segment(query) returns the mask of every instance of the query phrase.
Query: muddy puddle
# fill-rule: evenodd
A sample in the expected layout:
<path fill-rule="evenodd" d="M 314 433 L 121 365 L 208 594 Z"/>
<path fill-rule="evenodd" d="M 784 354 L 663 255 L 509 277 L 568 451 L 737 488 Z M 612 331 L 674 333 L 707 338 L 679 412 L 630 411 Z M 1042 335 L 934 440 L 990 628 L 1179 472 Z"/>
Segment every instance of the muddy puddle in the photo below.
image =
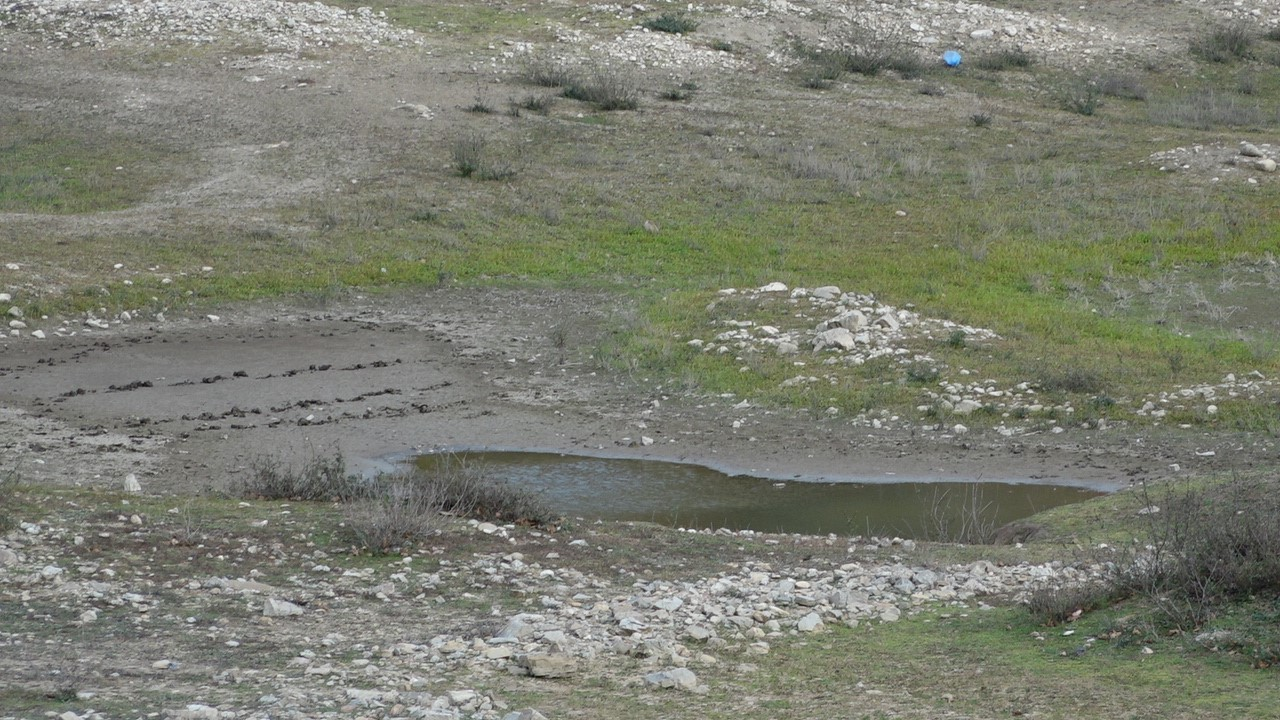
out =
<path fill-rule="evenodd" d="M 749 529 L 763 532 L 930 537 L 976 521 L 994 527 L 1061 505 L 1078 502 L 1103 494 L 1096 489 L 1010 480 L 943 481 L 929 478 L 847 478 L 799 481 L 755 477 L 684 463 L 533 452 L 486 451 L 461 454 L 431 454 L 415 457 L 415 465 L 428 472 L 443 462 L 455 462 L 460 458 L 493 478 L 532 490 L 563 515 L 571 518 L 648 521 L 675 527 Z"/>

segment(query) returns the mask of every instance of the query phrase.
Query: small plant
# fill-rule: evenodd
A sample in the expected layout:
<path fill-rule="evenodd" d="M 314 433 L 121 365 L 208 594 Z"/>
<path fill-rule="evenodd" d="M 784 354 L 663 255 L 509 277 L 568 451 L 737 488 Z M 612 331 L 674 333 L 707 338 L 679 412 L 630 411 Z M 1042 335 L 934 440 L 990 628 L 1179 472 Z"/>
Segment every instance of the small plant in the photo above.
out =
<path fill-rule="evenodd" d="M 943 86 L 929 83 L 926 83 L 918 89 L 919 94 L 935 97 L 944 97 L 946 94 L 946 90 Z"/>
<path fill-rule="evenodd" d="M 1191 42 L 1189 48 L 1191 53 L 1203 60 L 1216 63 L 1231 63 L 1250 58 L 1255 37 L 1248 25 L 1241 23 L 1213 27 L 1207 33 Z"/>
<path fill-rule="evenodd" d="M 1033 619 L 1040 624 L 1051 627 L 1072 622 L 1086 613 L 1106 607 L 1119 598 L 1117 589 L 1101 581 L 1077 585 L 1041 587 L 1034 591 L 1028 599 L 1027 608 Z"/>
<path fill-rule="evenodd" d="M 977 128 L 984 128 L 990 126 L 993 118 L 989 112 L 982 111 L 971 114 L 969 119 L 973 126 Z"/>
<path fill-rule="evenodd" d="M 1079 394 L 1100 394 L 1103 389 L 1103 381 L 1101 377 L 1093 372 L 1081 369 L 1070 369 L 1063 372 L 1051 374 L 1041 378 L 1038 384 L 1041 389 L 1048 392 L 1057 392 Z"/>
<path fill-rule="evenodd" d="M 564 61 L 547 54 L 534 54 L 527 57 L 523 63 L 520 74 L 521 79 L 525 82 L 536 86 L 552 88 L 563 88 L 571 84 L 575 74 L 574 69 Z"/>
<path fill-rule="evenodd" d="M 1093 116 L 1102 105 L 1101 98 L 1102 94 L 1098 82 L 1092 79 L 1080 78 L 1067 84 L 1060 92 L 1060 98 L 1062 106 L 1065 110 L 1086 116 Z"/>
<path fill-rule="evenodd" d="M 673 34 L 685 34 L 694 32 L 698 28 L 698 23 L 679 13 L 665 13 L 656 17 L 646 19 L 641 26 L 652 31 Z"/>
<path fill-rule="evenodd" d="M 465 108 L 466 111 L 474 114 L 492 114 L 495 112 L 494 108 L 490 105 L 482 98 L 478 96 L 473 103 Z"/>
<path fill-rule="evenodd" d="M 282 464 L 277 458 L 260 457 L 252 461 L 248 477 L 236 481 L 232 486 L 234 495 L 269 500 L 338 501 L 354 498 L 363 492 L 360 479 L 356 476 L 348 474 L 344 458 L 339 451 L 327 457 L 313 452 L 302 464 L 300 468 Z"/>
<path fill-rule="evenodd" d="M 1149 116 L 1151 121 L 1157 124 L 1206 130 L 1228 127 L 1262 127 L 1274 122 L 1275 115 L 1261 107 L 1256 101 L 1248 101 L 1233 93 L 1221 93 L 1210 90 L 1203 90 L 1184 95 L 1153 101 L 1149 104 Z"/>
<path fill-rule="evenodd" d="M 1239 75 L 1236 82 L 1236 92 L 1241 95 L 1252 96 L 1258 94 L 1258 83 L 1257 76 L 1250 72 L 1246 72 Z"/>
<path fill-rule="evenodd" d="M 452 163 L 455 170 L 461 177 L 492 181 L 508 180 L 516 176 L 516 170 L 510 162 L 496 157 L 487 137 L 478 133 L 472 133 L 457 139 L 451 147 Z"/>
<path fill-rule="evenodd" d="M 639 107 L 641 93 L 634 76 L 621 68 L 602 63 L 577 76 L 563 87 L 563 95 L 567 98 L 591 103 L 602 111 L 633 110 Z"/>
<path fill-rule="evenodd" d="M 950 333 L 944 343 L 947 346 L 956 349 L 963 349 L 967 344 L 967 333 L 963 330 L 957 329 Z"/>
<path fill-rule="evenodd" d="M 669 88 L 659 93 L 659 98 L 670 101 L 681 102 L 691 99 L 698 87 L 695 83 L 686 81 L 673 88 Z"/>
<path fill-rule="evenodd" d="M 511 100 L 510 105 L 512 109 L 512 114 L 517 116 L 521 110 L 525 110 L 534 112 L 540 115 L 547 115 L 553 106 L 555 101 L 555 97 L 551 95 L 534 95 L 530 94 L 518 100 Z"/>
<path fill-rule="evenodd" d="M 940 376 L 940 372 L 936 366 L 932 364 L 924 362 L 916 362 L 909 366 L 906 371 L 906 377 L 909 382 L 920 384 L 932 384 L 937 382 Z"/>
<path fill-rule="evenodd" d="M 1100 93 L 1105 96 L 1126 99 L 1145 101 L 1148 95 L 1148 90 L 1144 83 L 1136 76 L 1124 74 L 1106 75 L 1097 79 L 1098 88 Z"/>
<path fill-rule="evenodd" d="M 735 51 L 735 47 L 731 42 L 723 40 L 715 40 L 709 46 L 711 50 L 721 52 L 733 54 Z"/>
<path fill-rule="evenodd" d="M 13 505 L 16 489 L 19 479 L 19 474 L 16 466 L 5 470 L 0 470 L 0 535 L 6 534 L 18 526 L 19 520 L 13 513 Z"/>
<path fill-rule="evenodd" d="M 1025 51 L 1018 49 L 1003 49 L 985 53 L 977 57 L 973 62 L 974 67 L 981 70 L 994 71 L 1000 71 L 1029 68 L 1035 64 L 1035 58 Z"/>

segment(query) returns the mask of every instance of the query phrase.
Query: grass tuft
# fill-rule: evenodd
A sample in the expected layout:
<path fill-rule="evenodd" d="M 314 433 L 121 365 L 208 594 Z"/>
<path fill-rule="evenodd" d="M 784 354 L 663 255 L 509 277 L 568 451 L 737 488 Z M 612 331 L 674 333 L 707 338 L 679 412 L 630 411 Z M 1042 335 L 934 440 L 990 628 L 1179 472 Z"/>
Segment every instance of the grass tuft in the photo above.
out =
<path fill-rule="evenodd" d="M 665 13 L 642 22 L 642 27 L 652 31 L 673 34 L 685 34 L 694 32 L 699 24 L 682 13 Z"/>
<path fill-rule="evenodd" d="M 348 473 L 344 458 L 339 452 L 326 456 L 313 452 L 298 468 L 283 464 L 279 459 L 268 457 L 259 457 L 252 462 L 248 476 L 233 483 L 232 491 L 236 496 L 269 500 L 323 501 L 338 501 L 351 499 L 360 495 L 363 491 L 359 478 Z"/>
<path fill-rule="evenodd" d="M 1216 63 L 1234 63 L 1251 57 L 1255 38 L 1253 30 L 1243 22 L 1212 27 L 1201 36 L 1192 40 L 1189 46 L 1191 54 L 1203 60 Z"/>
<path fill-rule="evenodd" d="M 994 71 L 1001 71 L 1031 68 L 1035 63 L 1034 56 L 1020 49 L 1002 49 L 984 53 L 978 56 L 973 62 L 974 67 L 981 70 Z"/>

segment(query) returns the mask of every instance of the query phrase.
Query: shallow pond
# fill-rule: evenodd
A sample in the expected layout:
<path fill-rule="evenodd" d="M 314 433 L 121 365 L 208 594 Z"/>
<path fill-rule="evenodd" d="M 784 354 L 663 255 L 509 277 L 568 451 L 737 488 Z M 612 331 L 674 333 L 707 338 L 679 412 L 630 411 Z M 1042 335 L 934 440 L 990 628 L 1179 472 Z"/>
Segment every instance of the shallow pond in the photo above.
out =
<path fill-rule="evenodd" d="M 474 452 L 459 456 L 440 454 L 418 456 L 415 464 L 428 471 L 439 463 L 463 457 L 469 465 L 482 467 L 489 477 L 527 488 L 542 496 L 557 512 L 567 517 L 648 521 L 676 527 L 749 529 L 765 532 L 859 535 L 936 536 L 939 530 L 956 529 L 975 518 L 975 507 L 984 525 L 998 526 L 1055 506 L 1082 501 L 1103 494 L 1094 489 L 1018 482 L 942 482 L 926 478 L 889 482 L 868 478 L 850 478 L 837 482 L 780 481 L 743 475 L 731 475 L 708 467 L 683 463 L 532 452 Z"/>

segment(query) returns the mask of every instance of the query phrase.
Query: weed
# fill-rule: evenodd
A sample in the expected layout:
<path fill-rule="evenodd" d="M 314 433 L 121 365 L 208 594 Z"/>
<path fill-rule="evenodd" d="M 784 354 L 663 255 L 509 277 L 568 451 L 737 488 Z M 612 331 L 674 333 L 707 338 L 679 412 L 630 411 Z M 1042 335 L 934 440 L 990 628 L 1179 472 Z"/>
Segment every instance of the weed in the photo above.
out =
<path fill-rule="evenodd" d="M 1079 77 L 1068 82 L 1060 88 L 1059 93 L 1060 104 L 1065 110 L 1086 116 L 1093 116 L 1102 105 L 1101 99 L 1102 95 L 1101 89 L 1097 81 L 1083 77 Z"/>
<path fill-rule="evenodd" d="M 478 96 L 473 103 L 465 108 L 466 111 L 475 114 L 494 114 L 496 110 L 483 99 Z"/>
<path fill-rule="evenodd" d="M 936 366 L 930 363 L 922 362 L 916 362 L 907 367 L 906 376 L 909 382 L 920 384 L 932 384 L 937 382 L 940 376 L 940 371 Z"/>
<path fill-rule="evenodd" d="M 1262 37 L 1269 41 L 1280 42 L 1280 26 L 1274 26 L 1263 33 Z"/>
<path fill-rule="evenodd" d="M 13 513 L 13 506 L 20 477 L 16 466 L 0 471 L 0 535 L 6 534 L 18 526 L 19 520 Z"/>
<path fill-rule="evenodd" d="M 563 60 L 548 54 L 531 54 L 523 62 L 520 73 L 520 77 L 524 82 L 541 87 L 556 88 L 563 88 L 569 86 L 573 81 L 575 73 L 573 68 Z"/>
<path fill-rule="evenodd" d="M 1183 488 L 1171 489 L 1158 496 L 1143 486 L 1142 499 L 1146 504 L 1147 536 L 1144 548 L 1119 566 L 1113 582 L 1117 589 L 1138 592 L 1144 595 L 1167 623 L 1183 632 L 1197 629 L 1213 617 L 1225 603 L 1264 594 L 1273 597 L 1280 589 L 1280 525 L 1274 520 L 1280 513 L 1280 499 L 1275 492 L 1274 482 L 1253 479 L 1236 478 L 1205 489 Z"/>
<path fill-rule="evenodd" d="M 993 120 L 992 115 L 988 112 L 983 111 L 971 114 L 969 119 L 973 126 L 979 128 L 984 128 L 989 126 Z"/>
<path fill-rule="evenodd" d="M 1074 621 L 1086 613 L 1106 607 L 1121 597 L 1124 593 L 1118 593 L 1116 588 L 1106 582 L 1092 582 L 1084 584 L 1063 586 L 1045 586 L 1034 591 L 1028 599 L 1027 609 L 1037 623 L 1051 627 Z"/>
<path fill-rule="evenodd" d="M 255 459 L 251 464 L 249 476 L 233 482 L 232 491 L 237 496 L 271 500 L 329 501 L 350 499 L 362 493 L 359 477 L 348 474 L 344 458 L 339 451 L 330 456 L 325 456 L 313 451 L 298 469 L 284 465 L 278 459 L 264 456 Z"/>
<path fill-rule="evenodd" d="M 994 71 L 1000 71 L 1029 68 L 1035 64 L 1035 57 L 1020 49 L 1002 49 L 984 53 L 976 58 L 973 62 L 974 67 L 981 70 Z"/>
<path fill-rule="evenodd" d="M 482 465 L 469 462 L 461 456 L 444 455 L 431 458 L 432 462 L 425 467 L 420 467 L 413 477 L 413 482 L 424 487 L 417 490 L 436 502 L 440 511 L 454 515 L 494 521 L 540 525 L 550 525 L 559 520 L 538 496 L 520 487 L 506 483 L 496 478 Z"/>
<path fill-rule="evenodd" d="M 1257 76 L 1250 72 L 1246 72 L 1239 75 L 1236 80 L 1236 92 L 1241 95 L 1252 96 L 1258 94 L 1259 89 Z"/>
<path fill-rule="evenodd" d="M 487 137 L 479 133 L 472 133 L 456 139 L 451 147 L 452 165 L 460 177 L 482 180 L 500 181 L 512 179 L 517 174 L 514 165 L 505 159 L 496 157 Z"/>
<path fill-rule="evenodd" d="M 1262 127 L 1274 121 L 1276 114 L 1267 112 L 1256 102 L 1245 102 L 1235 93 L 1221 93 L 1210 90 L 1202 90 L 1187 94 L 1166 98 L 1150 103 L 1149 114 L 1150 120 L 1157 124 L 1206 130 L 1228 127 Z"/>
<path fill-rule="evenodd" d="M 731 42 L 723 40 L 715 40 L 709 46 L 712 50 L 731 54 L 735 52 L 735 47 Z"/>
<path fill-rule="evenodd" d="M 954 487 L 935 487 L 930 498 L 924 499 L 923 530 L 917 537 L 929 541 L 968 544 L 990 544 L 997 532 L 994 503 L 985 500 L 980 486 L 975 483 L 966 483 L 959 491 Z"/>
<path fill-rule="evenodd" d="M 1098 90 L 1103 96 L 1144 101 L 1148 95 L 1148 90 L 1144 83 L 1134 75 L 1124 74 L 1103 75 L 1097 79 Z"/>
<path fill-rule="evenodd" d="M 568 98 L 593 104 L 601 111 L 633 110 L 639 107 L 641 93 L 636 78 L 624 68 L 601 62 L 588 70 L 575 76 L 563 89 L 563 95 Z"/>
<path fill-rule="evenodd" d="M 686 81 L 681 83 L 677 86 L 665 90 L 659 93 L 659 98 L 670 101 L 686 101 L 692 98 L 694 93 L 699 88 L 695 83 Z"/>
<path fill-rule="evenodd" d="M 935 97 L 944 97 L 946 94 L 946 88 L 940 85 L 929 83 L 927 83 L 920 86 L 918 90 L 919 94 Z"/>
<path fill-rule="evenodd" d="M 375 491 L 344 506 L 345 523 L 361 546 L 375 553 L 385 553 L 439 533 L 445 525 L 445 519 L 441 514 L 441 508 L 447 503 L 438 484 L 426 483 L 411 475 L 380 476 L 371 482 Z"/>
<path fill-rule="evenodd" d="M 512 114 L 518 116 L 520 110 L 525 110 L 534 112 L 540 115 L 547 115 L 553 106 L 555 101 L 555 96 L 551 95 L 534 95 L 530 94 L 518 100 L 510 100 L 510 106 L 512 109 Z"/>
<path fill-rule="evenodd" d="M 656 17 L 650 18 L 642 22 L 643 27 L 652 31 L 673 34 L 685 34 L 694 32 L 698 26 L 697 22 L 680 13 L 665 13 Z"/>
<path fill-rule="evenodd" d="M 966 347 L 968 334 L 963 330 L 957 329 L 950 333 L 944 343 L 948 347 L 959 349 Z"/>
<path fill-rule="evenodd" d="M 1189 45 L 1190 53 L 1203 60 L 1216 63 L 1232 63 L 1251 57 L 1255 37 L 1250 27 L 1242 22 L 1210 28 L 1204 35 L 1192 40 Z"/>
<path fill-rule="evenodd" d="M 1081 369 L 1070 369 L 1063 372 L 1046 375 L 1039 380 L 1038 385 L 1043 391 L 1079 394 L 1099 394 L 1103 388 L 1103 379 L 1092 371 Z"/>

